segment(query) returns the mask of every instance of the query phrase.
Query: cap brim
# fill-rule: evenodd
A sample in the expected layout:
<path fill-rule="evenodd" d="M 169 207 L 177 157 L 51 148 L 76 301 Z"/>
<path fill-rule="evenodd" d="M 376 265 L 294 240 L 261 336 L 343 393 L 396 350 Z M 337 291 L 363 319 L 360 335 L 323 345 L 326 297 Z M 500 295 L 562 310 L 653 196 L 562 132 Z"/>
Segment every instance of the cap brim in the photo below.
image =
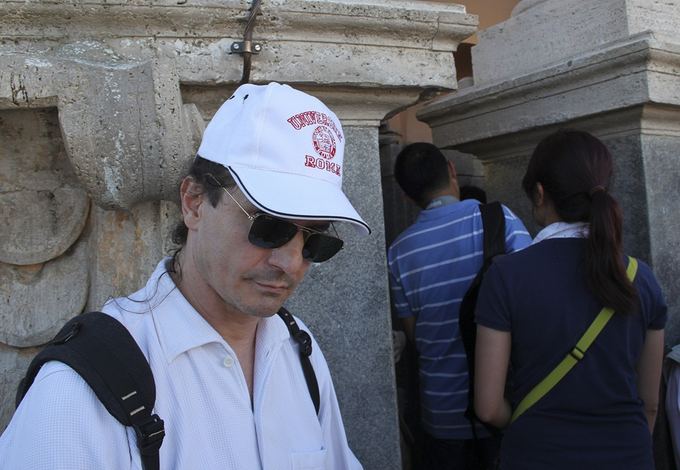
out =
<path fill-rule="evenodd" d="M 304 220 L 327 220 L 345 222 L 352 224 L 360 235 L 367 235 L 371 232 L 369 227 L 358 214 L 342 191 L 336 186 L 322 180 L 309 178 L 295 174 L 269 171 L 234 165 L 228 167 L 240 189 L 253 204 L 268 213 L 284 218 Z M 296 192 L 289 194 L 283 194 L 281 188 L 294 188 Z"/>

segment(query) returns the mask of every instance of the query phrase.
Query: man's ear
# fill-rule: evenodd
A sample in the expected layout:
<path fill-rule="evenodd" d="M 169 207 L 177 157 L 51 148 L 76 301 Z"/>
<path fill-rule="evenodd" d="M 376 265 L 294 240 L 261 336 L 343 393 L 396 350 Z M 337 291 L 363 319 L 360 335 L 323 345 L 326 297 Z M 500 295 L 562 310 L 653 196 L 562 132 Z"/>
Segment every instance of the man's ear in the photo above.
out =
<path fill-rule="evenodd" d="M 544 189 L 541 183 L 537 181 L 536 186 L 534 192 L 534 204 L 536 207 L 540 207 L 544 205 L 545 203 L 545 194 Z"/>
<path fill-rule="evenodd" d="M 447 162 L 449 170 L 449 174 L 452 179 L 457 180 L 457 174 L 454 163 L 452 161 L 448 160 L 447 161 Z"/>
<path fill-rule="evenodd" d="M 454 163 L 448 159 L 447 163 L 449 174 L 450 180 L 449 185 L 453 193 L 456 198 L 460 199 L 460 189 L 459 184 L 457 179 L 457 175 Z"/>
<path fill-rule="evenodd" d="M 195 229 L 200 219 L 200 206 L 203 201 L 204 189 L 193 177 L 189 176 L 184 178 L 180 186 L 180 198 L 182 214 L 184 222 L 189 230 Z"/>

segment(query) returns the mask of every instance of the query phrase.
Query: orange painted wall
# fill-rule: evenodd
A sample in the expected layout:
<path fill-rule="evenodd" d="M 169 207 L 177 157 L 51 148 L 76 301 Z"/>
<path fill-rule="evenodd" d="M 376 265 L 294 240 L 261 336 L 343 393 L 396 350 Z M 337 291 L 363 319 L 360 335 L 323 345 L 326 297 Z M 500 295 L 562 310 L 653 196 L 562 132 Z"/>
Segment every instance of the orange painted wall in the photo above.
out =
<path fill-rule="evenodd" d="M 432 0 L 438 3 L 453 3 L 465 5 L 467 13 L 478 15 L 480 31 L 503 21 L 509 17 L 518 0 Z M 431 142 L 432 138 L 431 131 L 428 125 L 417 120 L 416 111 L 426 103 L 423 103 L 412 107 L 394 116 L 387 121 L 389 129 L 398 133 L 402 136 L 402 142 L 406 143 L 422 141 Z M 456 62 L 457 74 L 459 78 L 469 75 L 471 69 L 470 50 L 477 42 L 476 34 L 465 40 L 459 47 L 456 56 Z"/>

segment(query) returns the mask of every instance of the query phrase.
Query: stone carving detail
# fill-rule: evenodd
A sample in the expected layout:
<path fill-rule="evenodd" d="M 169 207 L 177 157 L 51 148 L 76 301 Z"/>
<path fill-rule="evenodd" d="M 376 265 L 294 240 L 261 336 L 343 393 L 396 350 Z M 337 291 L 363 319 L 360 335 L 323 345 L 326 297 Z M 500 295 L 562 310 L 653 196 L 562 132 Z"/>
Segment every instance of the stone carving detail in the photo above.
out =
<path fill-rule="evenodd" d="M 86 244 L 78 241 L 88 220 L 90 201 L 85 191 L 80 187 L 71 167 L 62 142 L 56 109 L 20 109 L 0 111 L 0 141 L 10 143 L 0 147 L 0 286 L 0 320 L 4 326 L 0 332 L 0 341 L 11 346 L 24 347 L 40 345 L 51 339 L 57 327 L 67 319 L 80 312 L 86 304 L 88 289 L 88 274 Z"/>
<path fill-rule="evenodd" d="M 46 262 L 64 253 L 80 235 L 87 219 L 89 199 L 86 193 L 79 187 L 65 155 L 55 111 L 45 110 L 0 111 L 0 141 L 9 143 L 0 147 L 0 163 L 2 170 L 0 174 L 0 262 L 18 265 L 27 265 Z"/>
<path fill-rule="evenodd" d="M 142 201 L 172 197 L 181 167 L 191 151 L 193 140 L 184 135 L 183 126 L 184 117 L 179 90 L 179 80 L 171 63 L 158 63 L 153 58 L 143 57 L 130 58 L 117 53 L 102 43 L 93 40 L 66 44 L 49 53 L 35 52 L 20 54 L 3 54 L 0 47 L 0 109 L 46 107 L 58 109 L 58 116 L 64 147 L 80 186 L 87 191 L 97 204 L 106 208 L 127 209 Z"/>
<path fill-rule="evenodd" d="M 15 266 L 7 264 L 0 264 L 0 321 L 4 325 L 0 332 L 0 342 L 11 346 L 20 347 L 37 346 L 48 342 L 64 322 L 82 311 L 86 305 L 88 293 L 87 243 L 76 243 L 72 251 L 56 259 L 46 263 L 27 266 Z"/>
<path fill-rule="evenodd" d="M 90 199 L 82 189 L 67 186 L 54 189 L 44 189 L 26 190 L 0 194 L 0 207 L 3 213 L 0 219 L 0 261 L 16 265 L 30 265 L 46 262 L 64 253 L 80 235 L 87 219 Z"/>

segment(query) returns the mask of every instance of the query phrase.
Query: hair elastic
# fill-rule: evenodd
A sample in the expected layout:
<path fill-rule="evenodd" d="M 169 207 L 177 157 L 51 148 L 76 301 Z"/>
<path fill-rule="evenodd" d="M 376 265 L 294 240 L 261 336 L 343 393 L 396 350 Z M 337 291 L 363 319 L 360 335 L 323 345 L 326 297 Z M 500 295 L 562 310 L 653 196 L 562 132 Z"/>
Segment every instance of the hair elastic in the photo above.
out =
<path fill-rule="evenodd" d="M 589 191 L 589 195 L 591 198 L 593 197 L 595 193 L 602 192 L 607 192 L 607 190 L 604 186 L 598 185 L 596 186 L 595 186 Z"/>

